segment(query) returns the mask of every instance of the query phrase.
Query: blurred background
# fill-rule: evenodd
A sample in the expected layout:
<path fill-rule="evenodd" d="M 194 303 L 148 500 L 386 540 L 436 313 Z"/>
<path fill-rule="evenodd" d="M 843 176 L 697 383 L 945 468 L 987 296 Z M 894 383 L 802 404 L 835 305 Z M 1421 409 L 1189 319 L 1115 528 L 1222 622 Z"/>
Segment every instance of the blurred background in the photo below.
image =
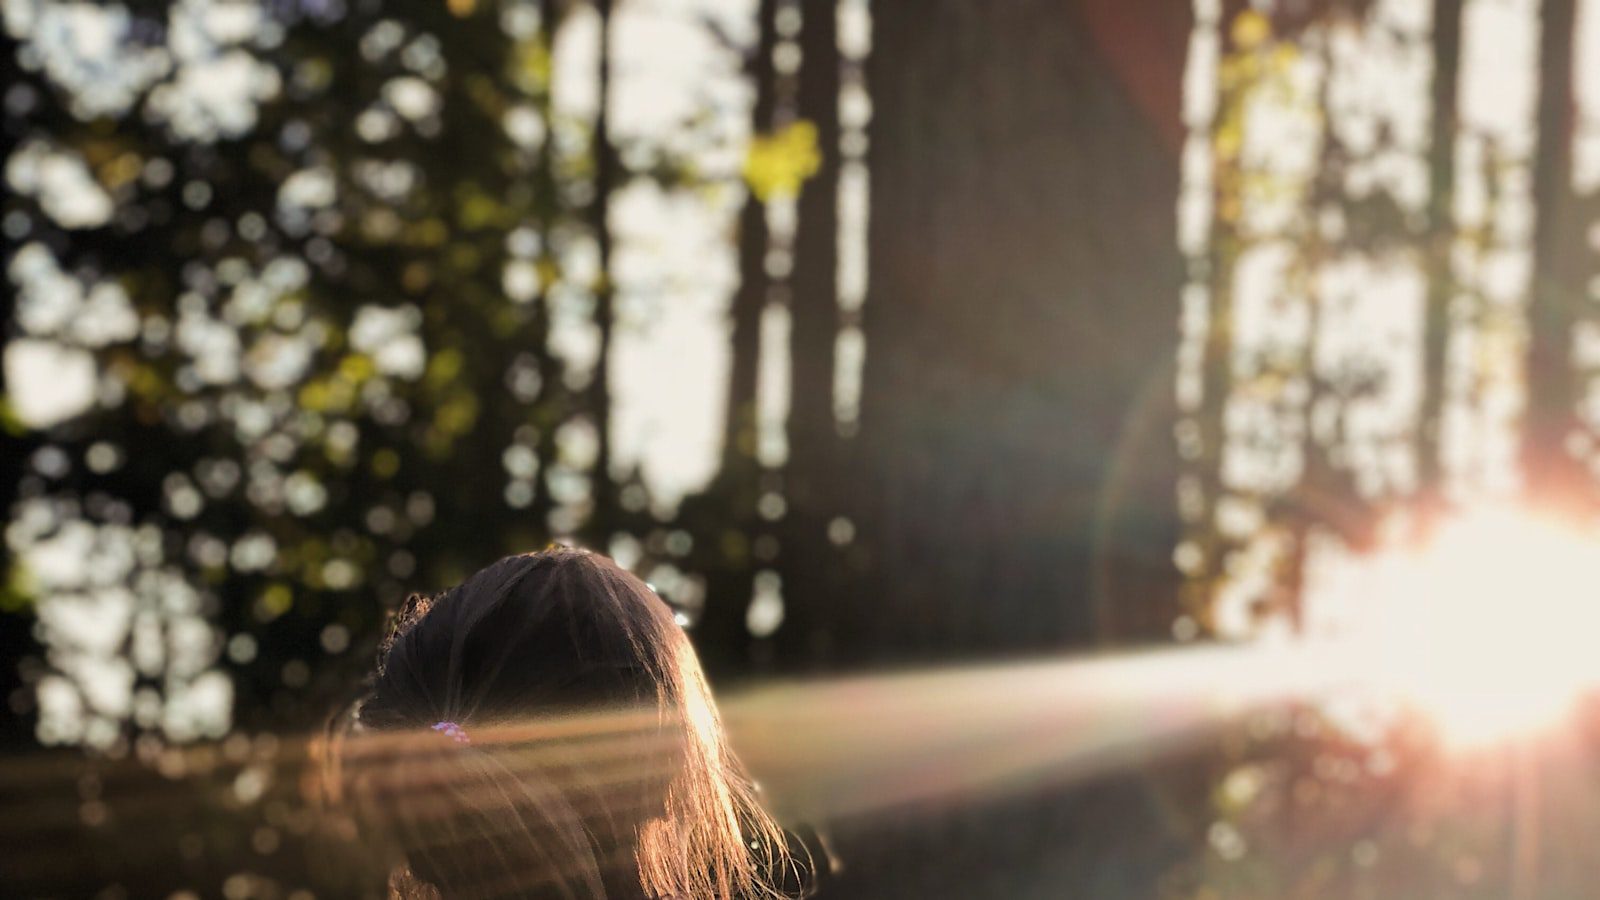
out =
<path fill-rule="evenodd" d="M 0 588 L 0 792 L 7 892 L 25 896 L 340 897 L 352 889 L 316 860 L 315 813 L 283 756 L 359 692 L 390 610 L 507 554 L 558 542 L 586 545 L 643 576 L 678 612 L 722 695 L 826 679 L 938 670 L 919 710 L 945 728 L 1009 702 L 1020 721 L 1050 722 L 1053 669 L 988 682 L 985 697 L 961 689 L 999 661 L 1165 659 L 1124 712 L 1087 720 L 1118 764 L 1058 766 L 1088 739 L 1082 728 L 1021 728 L 1002 783 L 945 791 L 938 773 L 898 796 L 839 812 L 778 793 L 825 844 L 821 897 L 1583 897 L 1597 870 L 1582 837 L 1600 824 L 1592 715 L 1527 737 L 1525 714 L 1600 683 L 1600 0 L 4 0 L 3 506 L 8 510 Z M 1234 704 L 1164 751 L 1160 717 L 1211 711 L 1202 650 L 1382 635 L 1357 667 L 1406 688 Z M 1273 690 L 1297 680 L 1278 661 L 1229 674 L 1223 695 Z M 872 719 L 895 701 L 831 707 L 843 718 Z"/>

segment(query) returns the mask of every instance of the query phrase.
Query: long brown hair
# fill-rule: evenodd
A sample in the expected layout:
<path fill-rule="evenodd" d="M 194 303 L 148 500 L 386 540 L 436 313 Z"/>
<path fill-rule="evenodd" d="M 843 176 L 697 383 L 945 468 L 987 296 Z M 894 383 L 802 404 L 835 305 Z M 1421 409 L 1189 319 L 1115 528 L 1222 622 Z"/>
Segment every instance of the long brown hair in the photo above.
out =
<path fill-rule="evenodd" d="M 339 781 L 363 825 L 395 847 L 409 870 L 391 881 L 391 894 L 457 897 L 690 898 L 780 897 L 797 875 L 782 832 L 763 808 L 728 744 L 696 654 L 670 609 L 647 585 L 606 557 L 568 547 L 500 559 L 439 596 L 413 596 L 402 609 L 380 651 L 372 692 L 357 706 L 338 757 L 344 766 Z"/>

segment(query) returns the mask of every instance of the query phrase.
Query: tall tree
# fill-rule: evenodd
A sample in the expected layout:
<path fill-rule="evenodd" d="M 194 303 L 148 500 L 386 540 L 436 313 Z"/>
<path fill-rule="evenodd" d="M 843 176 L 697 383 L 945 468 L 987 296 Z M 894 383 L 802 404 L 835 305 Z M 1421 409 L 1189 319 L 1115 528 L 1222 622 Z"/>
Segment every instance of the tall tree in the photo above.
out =
<path fill-rule="evenodd" d="M 806 599 L 834 637 L 837 663 L 921 661 L 1082 647 L 1095 639 L 1095 587 L 1145 565 L 1162 576 L 1126 604 L 1149 603 L 1173 614 L 1171 451 L 1159 409 L 1170 389 L 1181 265 L 1174 239 L 1178 163 L 1171 138 L 1178 115 L 1188 9 L 1165 0 L 1138 0 L 1124 18 L 1093 2 L 935 0 L 873 4 L 874 47 L 866 75 L 874 99 L 868 156 L 872 180 L 863 406 L 846 499 L 866 557 L 863 579 L 849 591 Z M 846 868 L 830 896 L 1057 896 L 1065 883 L 1093 896 L 1154 896 L 1183 839 L 1147 813 L 1147 787 L 1128 779 L 1080 791 L 1041 790 L 1029 797 L 932 812 L 913 822 L 841 827 L 835 841 Z M 1155 560 L 1126 555 L 1097 573 L 1105 535 L 1137 533 L 1157 549 Z M 1136 21 L 1162 40 L 1119 39 L 1118 21 Z M 1161 476 L 1129 479 L 1124 470 L 1149 466 Z M 1159 90 L 1131 86 L 1120 75 L 1131 71 Z"/>
<path fill-rule="evenodd" d="M 791 407 L 787 426 L 789 455 L 784 474 L 787 508 L 782 531 L 780 573 L 787 598 L 785 620 L 776 636 L 779 656 L 785 664 L 801 665 L 826 649 L 825 620 L 815 615 L 821 599 L 841 590 L 838 552 L 827 536 L 829 520 L 839 512 L 836 492 L 841 443 L 835 426 L 833 390 L 835 346 L 839 330 L 838 279 L 841 60 L 839 52 L 837 3 L 826 0 L 804 6 L 799 43 L 802 61 L 797 98 L 798 116 L 815 130 L 819 162 L 815 172 L 803 185 L 799 199 L 791 300 Z"/>
<path fill-rule="evenodd" d="M 731 363 L 726 392 L 722 460 L 714 482 L 704 494 L 686 500 L 679 519 L 699 537 L 692 564 L 707 577 L 706 605 L 692 633 L 707 670 L 718 676 L 744 673 L 750 661 L 750 636 L 745 624 L 755 560 L 750 531 L 760 488 L 760 468 L 756 456 L 756 401 L 761 312 L 767 301 L 769 282 L 765 265 L 770 241 L 764 200 L 751 189 L 740 213 L 737 236 L 740 282 L 731 304 Z M 777 43 L 777 0 L 761 0 L 757 10 L 757 40 L 745 66 L 756 91 L 751 114 L 753 130 L 758 132 L 772 127 L 778 100 L 774 53 Z"/>
<path fill-rule="evenodd" d="M 597 83 L 598 103 L 592 139 L 592 153 L 594 161 L 594 190 L 590 213 L 590 224 L 598 250 L 599 283 L 595 287 L 595 320 L 599 350 L 587 397 L 587 414 L 594 419 L 597 445 L 591 481 L 594 507 L 585 530 L 596 545 L 602 545 L 616 519 L 616 489 L 611 476 L 611 443 L 609 363 L 614 317 L 614 284 L 611 276 L 612 240 L 610 220 L 610 191 L 620 186 L 621 167 L 611 135 L 610 120 L 613 62 L 612 36 L 613 0 L 594 0 L 599 22 L 599 45 Z"/>
<path fill-rule="evenodd" d="M 30 688 L 25 682 L 19 664 L 39 651 L 29 626 L 28 600 L 8 585 L 0 589 L 0 696 L 12 698 L 11 714 L 0 721 L 0 749 L 28 746 L 33 740 L 33 722 L 26 702 L 17 702 L 27 696 Z M 0 466 L 0 509 L 11 510 L 17 498 L 23 459 L 36 448 L 38 442 L 17 423 L 7 400 L 0 407 L 0 445 L 3 449 L 4 464 Z M 0 73 L 19 99 L 27 89 L 15 64 L 18 42 L 6 29 L 0 29 Z M 0 134 L 0 149 L 7 157 L 25 136 L 26 117 L 5 116 Z M 15 291 L 0 291 L 0 322 L 11 323 L 15 304 Z M 7 542 L 0 542 L 0 571 L 10 572 L 13 563 Z M 0 398 L 6 398 L 6 378 L 4 367 L 0 365 Z"/>
<path fill-rule="evenodd" d="M 1574 103 L 1574 38 L 1577 0 L 1545 0 L 1542 9 L 1537 116 L 1537 147 L 1533 170 L 1535 212 L 1533 276 L 1530 306 L 1527 378 L 1527 410 L 1522 459 L 1529 496 L 1537 504 L 1568 507 L 1586 496 L 1587 474 L 1570 449 L 1569 440 L 1577 431 L 1577 387 L 1572 355 L 1572 331 L 1585 290 L 1582 275 L 1585 258 L 1582 223 L 1578 218 L 1572 186 L 1572 143 Z"/>
<path fill-rule="evenodd" d="M 1427 234 L 1424 249 L 1427 255 L 1428 285 L 1424 323 L 1423 388 L 1417 445 L 1419 498 L 1425 516 L 1433 515 L 1443 503 L 1444 477 L 1441 449 L 1442 421 L 1446 401 L 1448 352 L 1452 322 L 1450 313 L 1456 292 L 1450 259 L 1455 237 L 1453 209 L 1461 52 L 1462 0 L 1435 0 L 1433 8 L 1433 69 L 1429 159 L 1430 185 Z"/>
<path fill-rule="evenodd" d="M 1188 12 L 1179 4 L 1148 2 L 1134 18 L 1163 41 L 1121 41 L 1092 2 L 984 5 L 949 1 L 875 7 L 877 42 L 868 74 L 875 106 L 870 157 L 873 183 L 860 497 L 875 581 L 846 632 L 856 654 L 892 646 L 898 653 L 966 653 L 1046 648 L 1089 641 L 1096 628 L 1091 604 L 1095 531 L 1106 526 L 1105 491 L 1117 466 L 1162 466 L 1158 458 L 1129 459 L 1120 441 L 1157 380 L 1163 395 L 1175 336 L 1173 304 L 1180 282 L 1173 207 L 1178 171 L 1165 118 L 1177 119 Z M 1131 501 L 1121 510 L 1158 529 L 1171 504 L 1164 493 L 1149 506 Z M 1117 73 L 1140 70 L 1160 90 L 1134 90 Z"/>

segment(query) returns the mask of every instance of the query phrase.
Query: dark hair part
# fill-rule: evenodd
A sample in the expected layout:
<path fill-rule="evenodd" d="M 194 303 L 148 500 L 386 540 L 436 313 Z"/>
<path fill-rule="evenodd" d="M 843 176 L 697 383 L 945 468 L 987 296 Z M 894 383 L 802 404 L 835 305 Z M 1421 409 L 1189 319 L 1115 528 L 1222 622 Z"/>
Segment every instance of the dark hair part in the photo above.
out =
<path fill-rule="evenodd" d="M 644 583 L 606 557 L 568 547 L 501 559 L 436 597 L 411 596 L 380 649 L 373 691 L 356 707 L 352 736 L 335 755 L 344 770 L 335 778 L 363 825 L 389 838 L 410 869 L 391 881 L 391 891 L 405 896 L 571 898 L 693 898 L 780 897 L 795 875 L 783 833 L 764 810 L 728 744 L 697 657 L 669 607 Z M 457 723 L 471 742 L 461 744 L 432 729 L 439 722 Z"/>

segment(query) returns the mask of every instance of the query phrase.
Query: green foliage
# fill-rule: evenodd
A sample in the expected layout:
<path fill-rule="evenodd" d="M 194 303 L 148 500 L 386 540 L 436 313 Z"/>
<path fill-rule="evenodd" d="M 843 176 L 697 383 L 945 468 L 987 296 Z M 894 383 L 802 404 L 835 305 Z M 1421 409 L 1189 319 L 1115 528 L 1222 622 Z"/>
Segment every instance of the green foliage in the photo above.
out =
<path fill-rule="evenodd" d="M 567 278 L 568 258 L 593 243 L 590 202 L 573 202 L 557 187 L 592 170 L 592 122 L 563 119 L 551 106 L 551 22 L 534 3 L 296 6 L 231 32 L 222 12 L 195 23 L 218 55 L 234 51 L 249 62 L 249 90 L 213 113 L 232 124 L 205 132 L 155 112 L 186 76 L 208 72 L 159 38 L 178 27 L 178 12 L 137 14 L 177 73 L 137 90 L 124 107 L 79 116 L 71 93 L 36 71 L 25 79 L 33 110 L 14 124 L 67 159 L 81 159 L 93 186 L 114 204 L 105 224 L 82 228 L 38 197 L 12 196 L 6 209 L 30 223 L 22 243 L 40 246 L 64 277 L 91 293 L 110 283 L 124 291 L 135 324 L 109 342 L 84 344 L 99 378 L 116 386 L 84 411 L 35 435 L 72 461 L 64 471 L 28 474 L 24 489 L 57 518 L 11 551 L 23 561 L 76 521 L 113 518 L 160 529 L 168 558 L 205 595 L 233 681 L 243 724 L 314 722 L 358 679 L 389 604 L 409 590 L 438 588 L 498 555 L 530 549 L 557 537 L 605 535 L 623 523 L 597 520 L 591 494 L 553 497 L 548 480 L 597 477 L 558 459 L 554 434 L 567 423 L 605 420 L 590 383 L 549 347 L 553 290 L 593 301 L 596 286 Z M 539 272 L 535 297 L 507 297 L 506 271 L 524 263 Z M 508 473 L 502 457 L 520 446 L 541 463 L 534 475 Z M 514 139 L 506 122 L 512 114 L 539 120 L 545 140 Z M 314 666 L 311 683 L 294 674 L 322 645 L 343 655 Z M 25 427 L 9 402 L 0 407 L 0 428 L 19 436 Z M 4 607 L 22 608 L 30 595 L 13 576 Z M 354 632 L 355 642 L 323 640 L 334 625 Z M 93 453 L 117 457 L 117 465 L 90 465 Z"/>
<path fill-rule="evenodd" d="M 757 135 L 752 139 L 744 167 L 744 177 L 756 197 L 765 202 L 775 198 L 792 198 L 798 195 L 804 182 L 817 173 L 821 163 L 817 129 L 814 123 L 800 118 L 771 135 Z"/>

